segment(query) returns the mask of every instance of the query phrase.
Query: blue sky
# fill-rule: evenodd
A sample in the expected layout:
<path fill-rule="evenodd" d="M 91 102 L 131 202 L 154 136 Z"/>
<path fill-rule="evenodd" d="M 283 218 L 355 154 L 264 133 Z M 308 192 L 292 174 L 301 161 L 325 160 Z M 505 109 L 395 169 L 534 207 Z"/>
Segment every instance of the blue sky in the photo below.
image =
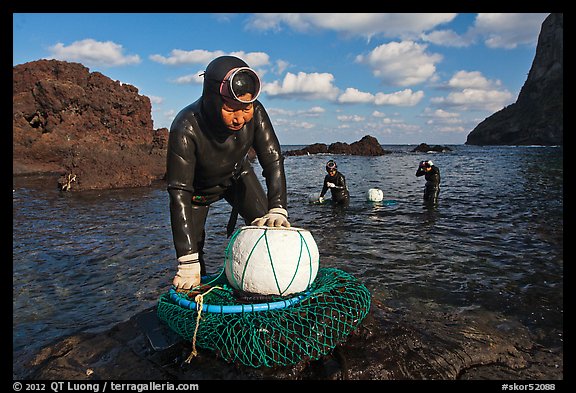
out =
<path fill-rule="evenodd" d="M 222 14 L 204 13 L 13 13 L 13 65 L 41 59 L 56 59 L 80 63 L 113 79 L 133 85 L 151 99 L 154 128 L 169 127 L 178 111 L 201 96 L 202 80 L 199 75 L 213 58 L 222 55 L 235 55 L 243 59 L 261 75 L 264 89 L 259 99 L 268 110 L 281 145 L 306 145 L 314 143 L 353 142 L 371 134 L 382 144 L 463 144 L 474 127 L 491 114 L 515 102 L 532 64 L 541 24 L 549 13 L 510 13 L 490 14 L 424 13 L 420 14 L 352 13 L 322 14 L 300 13 Z"/>

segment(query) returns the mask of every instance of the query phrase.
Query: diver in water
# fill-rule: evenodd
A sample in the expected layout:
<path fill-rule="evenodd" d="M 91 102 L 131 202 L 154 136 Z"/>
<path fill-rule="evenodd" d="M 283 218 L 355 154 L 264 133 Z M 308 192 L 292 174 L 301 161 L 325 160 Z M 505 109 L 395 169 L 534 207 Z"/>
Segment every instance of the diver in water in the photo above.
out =
<path fill-rule="evenodd" d="M 337 170 L 337 165 L 335 161 L 331 160 L 326 164 L 326 170 L 328 173 L 324 179 L 322 191 L 321 191 L 319 200 L 321 203 L 325 200 L 323 198 L 329 188 L 332 196 L 332 203 L 347 206 L 349 205 L 349 192 L 346 185 L 345 176 Z"/>
<path fill-rule="evenodd" d="M 206 274 L 203 248 L 206 236 L 205 227 L 208 212 L 211 204 L 224 198 L 233 208 L 227 228 L 228 237 L 234 231 L 238 214 L 242 217 L 247 225 L 289 227 L 284 161 L 279 142 L 265 108 L 257 99 L 261 88 L 260 78 L 243 60 L 232 56 L 223 56 L 215 59 L 209 64 L 203 74 L 204 80 L 202 95 L 198 100 L 181 110 L 172 123 L 168 142 L 166 175 L 172 232 L 178 265 L 173 284 L 177 289 L 189 289 L 200 284 L 201 276 Z M 262 174 L 265 179 L 267 192 L 263 188 L 252 167 L 248 154 L 250 147 L 254 150 L 262 168 Z"/>
<path fill-rule="evenodd" d="M 441 177 L 439 168 L 430 160 L 425 161 L 421 161 L 418 168 L 416 172 L 416 177 L 425 176 L 426 181 L 424 190 L 424 194 L 423 198 L 426 203 L 437 204 L 440 189 L 440 185 Z"/>

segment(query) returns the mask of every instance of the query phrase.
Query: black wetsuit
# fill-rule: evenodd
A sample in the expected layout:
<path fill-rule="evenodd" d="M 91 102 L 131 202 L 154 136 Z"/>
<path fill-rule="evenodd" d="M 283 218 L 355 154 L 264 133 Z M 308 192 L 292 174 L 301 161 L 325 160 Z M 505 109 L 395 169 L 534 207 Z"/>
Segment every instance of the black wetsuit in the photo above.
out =
<path fill-rule="evenodd" d="M 203 249 L 205 238 L 205 224 L 210 204 L 223 198 L 233 206 L 232 215 L 228 230 L 228 236 L 234 228 L 236 212 L 243 217 L 247 226 L 255 219 L 263 216 L 272 208 L 287 208 L 286 179 L 280 145 L 267 113 L 259 101 L 254 102 L 254 117 L 240 131 L 232 131 L 225 127 L 221 116 L 222 98 L 219 92 L 220 82 L 231 68 L 247 66 L 242 60 L 225 55 L 218 61 L 213 61 L 206 71 L 203 93 L 200 99 L 181 110 L 171 125 L 167 155 L 167 188 L 170 198 L 170 213 L 173 238 L 177 257 L 198 252 L 202 275 L 206 273 L 203 257 Z M 266 194 L 247 156 L 251 146 L 256 153 L 267 188 Z"/>
<path fill-rule="evenodd" d="M 329 173 L 325 176 L 322 190 L 319 196 L 323 197 L 326 193 L 329 188 L 327 183 L 333 183 L 337 187 L 330 188 L 332 197 L 332 202 L 336 204 L 349 205 L 349 192 L 346 185 L 345 176 L 337 170 L 333 177 Z"/>
<path fill-rule="evenodd" d="M 427 172 L 423 167 L 419 167 L 416 173 L 416 177 L 425 176 L 426 180 L 423 199 L 427 202 L 436 204 L 438 200 L 438 197 L 440 189 L 440 182 L 441 180 L 440 171 L 438 167 L 432 164 L 431 169 L 432 170 Z"/>

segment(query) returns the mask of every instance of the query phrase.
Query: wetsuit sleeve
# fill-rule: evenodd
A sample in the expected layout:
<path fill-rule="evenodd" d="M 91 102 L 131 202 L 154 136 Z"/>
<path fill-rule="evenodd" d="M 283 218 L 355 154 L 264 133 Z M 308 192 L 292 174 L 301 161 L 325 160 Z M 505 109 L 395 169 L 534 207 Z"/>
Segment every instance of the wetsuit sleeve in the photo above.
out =
<path fill-rule="evenodd" d="M 197 241 L 193 238 L 192 211 L 191 201 L 194 190 L 193 184 L 194 178 L 194 172 L 196 160 L 195 156 L 196 150 L 191 133 L 182 127 L 172 127 L 169 136 L 167 155 L 167 167 L 166 174 L 167 186 L 170 199 L 170 214 L 173 237 L 177 257 L 198 252 L 197 247 Z"/>
<path fill-rule="evenodd" d="M 187 130 L 184 126 L 179 126 L 171 128 L 169 135 L 167 154 L 167 166 L 166 177 L 168 189 L 181 189 L 193 193 L 194 191 L 193 183 L 194 179 L 194 173 L 196 162 L 196 146 L 193 140 L 192 133 Z"/>
<path fill-rule="evenodd" d="M 326 193 L 328 189 L 328 184 L 327 186 L 328 181 L 328 177 L 326 176 L 325 176 L 323 184 L 323 186 L 322 190 L 320 194 L 320 197 L 323 197 Z"/>
<path fill-rule="evenodd" d="M 432 172 L 430 182 L 431 180 L 434 184 L 439 185 L 440 183 L 440 171 L 438 167 L 434 166 L 432 168 Z"/>
<path fill-rule="evenodd" d="M 343 190 L 346 189 L 346 183 L 344 175 L 343 176 L 340 172 L 337 178 L 337 183 L 335 188 Z"/>
<path fill-rule="evenodd" d="M 254 125 L 255 129 L 253 146 L 258 158 L 258 160 L 263 170 L 262 175 L 265 180 L 267 188 L 268 205 L 268 209 L 277 208 L 287 209 L 287 193 L 286 180 L 284 168 L 284 158 L 281 151 L 280 145 L 270 120 L 263 106 L 258 102 L 254 110 Z"/>
<path fill-rule="evenodd" d="M 420 166 L 417 170 L 415 175 L 418 177 L 425 175 L 425 172 L 423 168 L 421 167 Z"/>

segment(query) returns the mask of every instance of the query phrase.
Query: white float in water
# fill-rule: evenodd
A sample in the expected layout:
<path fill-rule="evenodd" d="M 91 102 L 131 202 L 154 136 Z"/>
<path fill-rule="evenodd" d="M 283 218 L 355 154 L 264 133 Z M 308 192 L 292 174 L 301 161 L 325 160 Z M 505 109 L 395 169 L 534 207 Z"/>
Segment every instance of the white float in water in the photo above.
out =
<path fill-rule="evenodd" d="M 279 295 L 283 296 L 307 290 L 316 277 L 319 266 L 319 252 L 316 242 L 309 231 L 301 228 L 289 227 L 244 226 L 234 233 L 226 250 L 225 273 L 229 283 L 235 288 L 248 292 L 269 295 Z"/>
<path fill-rule="evenodd" d="M 376 188 L 372 188 L 367 191 L 367 200 L 373 202 L 380 202 L 383 200 L 384 196 L 383 191 L 380 189 Z"/>
<path fill-rule="evenodd" d="M 308 195 L 308 202 L 311 203 L 315 203 L 319 202 L 320 194 L 320 192 L 316 192 L 318 193 L 312 193 Z"/>

